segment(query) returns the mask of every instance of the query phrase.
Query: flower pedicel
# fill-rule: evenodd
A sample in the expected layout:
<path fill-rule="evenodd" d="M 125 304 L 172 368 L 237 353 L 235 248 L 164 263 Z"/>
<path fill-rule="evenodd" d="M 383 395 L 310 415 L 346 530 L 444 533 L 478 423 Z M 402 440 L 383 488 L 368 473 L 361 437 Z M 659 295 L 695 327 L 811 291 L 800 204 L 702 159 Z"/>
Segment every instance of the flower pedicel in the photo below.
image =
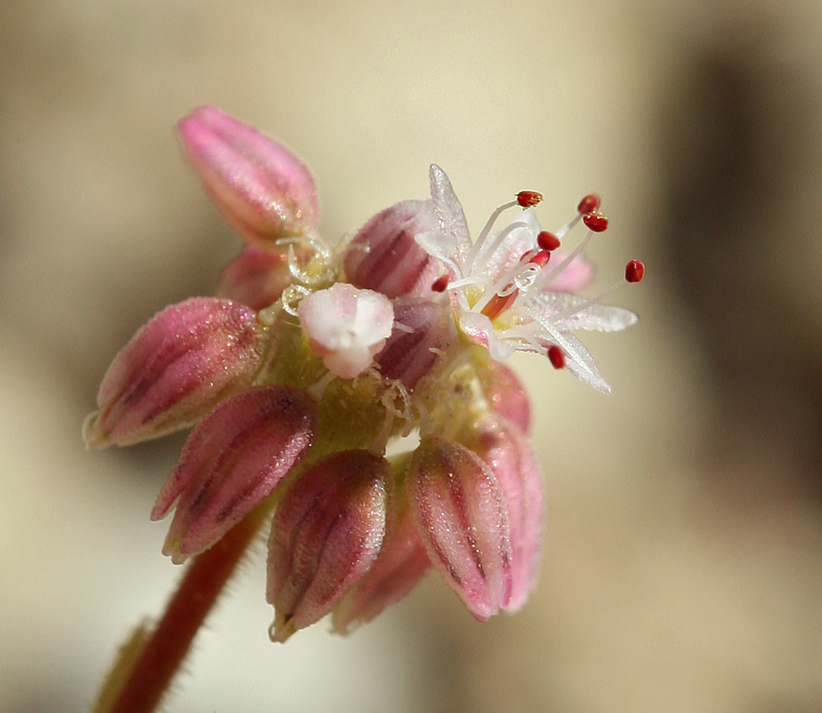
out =
<path fill-rule="evenodd" d="M 315 232 L 319 214 L 314 178 L 302 162 L 283 146 L 212 107 L 202 107 L 180 121 L 176 130 L 185 153 L 215 204 L 249 244 L 226 269 L 216 298 L 195 298 L 164 310 L 143 327 L 117 356 L 100 386 L 97 411 L 88 417 L 83 432 L 88 448 L 130 444 L 193 425 L 179 462 L 161 491 L 151 517 L 160 519 L 177 506 L 164 550 L 177 563 L 210 550 L 245 516 L 275 508 L 268 552 L 268 599 L 276 609 L 271 638 L 279 642 L 331 612 L 334 629 L 347 632 L 408 592 L 430 568 L 438 572 L 478 620 L 523 606 L 536 580 L 543 516 L 543 491 L 539 468 L 527 440 L 531 410 L 522 384 L 501 361 L 516 350 L 533 352 L 603 393 L 610 388 L 573 330 L 619 331 L 637 321 L 633 312 L 602 304 L 613 288 L 594 300 L 575 295 L 594 273 L 583 251 L 592 237 L 608 227 L 597 196 L 585 196 L 574 219 L 554 234 L 541 229 L 532 210 L 543 196 L 526 190 L 496 210 L 473 242 L 461 206 L 443 169 L 430 168 L 430 200 L 401 202 L 380 212 L 349 240 L 329 246 Z M 420 443 L 412 452 L 386 457 L 386 445 L 415 432 Z M 574 248 L 564 250 L 565 237 L 578 222 L 588 230 Z M 645 267 L 633 260 L 626 267 L 625 282 L 639 282 Z M 514 220 L 496 230 L 501 213 L 511 210 Z"/>

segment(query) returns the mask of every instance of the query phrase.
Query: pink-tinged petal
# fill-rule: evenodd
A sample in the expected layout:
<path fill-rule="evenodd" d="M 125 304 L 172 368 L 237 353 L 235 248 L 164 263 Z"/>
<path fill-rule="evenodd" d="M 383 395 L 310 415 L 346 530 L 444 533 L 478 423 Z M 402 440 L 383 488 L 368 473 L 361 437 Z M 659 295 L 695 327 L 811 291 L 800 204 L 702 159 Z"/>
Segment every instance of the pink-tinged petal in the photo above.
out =
<path fill-rule="evenodd" d="M 319 216 L 319 210 L 314 179 L 304 163 L 282 145 L 245 124 L 213 107 L 207 106 L 195 110 L 177 123 L 177 132 L 187 157 L 213 201 L 231 225 L 250 242 L 268 243 L 284 237 L 303 235 L 315 227 Z"/>
<path fill-rule="evenodd" d="M 431 371 L 455 337 L 456 333 L 450 308 L 445 301 L 408 300 L 395 300 L 394 307 L 395 326 L 383 349 L 376 355 L 375 360 L 383 377 L 400 381 L 409 389 L 413 389 L 419 380 Z"/>
<path fill-rule="evenodd" d="M 270 635 L 274 641 L 284 641 L 293 633 L 314 623 L 327 614 L 353 584 L 368 571 L 378 556 L 385 535 L 386 512 L 386 480 L 390 470 L 388 462 L 365 451 L 345 451 L 325 458 L 301 476 L 285 494 L 274 516 L 269 544 L 267 601 L 275 606 L 276 618 Z"/>
<path fill-rule="evenodd" d="M 544 496 L 542 476 L 535 456 L 518 426 L 502 418 L 496 417 L 475 425 L 461 440 L 491 468 L 503 492 L 508 511 L 512 549 L 512 595 L 506 609 L 514 612 L 525 603 L 537 579 L 543 530 Z"/>
<path fill-rule="evenodd" d="M 586 287 L 593 279 L 595 272 L 594 264 L 581 254 L 576 257 L 555 277 L 543 289 L 557 292 L 576 292 Z M 551 270 L 553 266 L 558 266 L 566 259 L 567 255 L 559 250 L 552 254 L 550 266 L 546 269 Z"/>
<path fill-rule="evenodd" d="M 510 368 L 498 361 L 491 359 L 480 372 L 480 378 L 485 396 L 492 411 L 506 418 L 514 423 L 526 434 L 530 433 L 531 415 L 530 401 L 523 385 L 517 376 Z"/>
<path fill-rule="evenodd" d="M 512 592 L 511 547 L 509 523 L 503 491 L 489 467 L 474 453 L 464 446 L 434 437 L 423 440 L 414 455 L 406 477 L 406 490 L 410 508 L 430 561 L 475 617 L 483 621 L 509 605 Z"/>
<path fill-rule="evenodd" d="M 301 300 L 298 309 L 298 317 L 312 349 L 317 355 L 323 357 L 325 366 L 339 378 L 353 378 L 370 366 L 374 357 L 383 347 L 392 330 L 394 315 L 392 304 L 385 295 L 369 290 L 363 290 L 346 283 L 336 283 L 331 288 L 315 292 Z"/>
<path fill-rule="evenodd" d="M 162 488 L 151 514 L 153 521 L 162 518 L 179 498 L 163 551 L 176 563 L 211 546 L 270 494 L 301 461 L 312 444 L 315 428 L 315 403 L 305 392 L 285 386 L 266 386 L 255 388 L 232 397 L 221 404 L 191 432 L 183 448 L 180 460 Z"/>
<path fill-rule="evenodd" d="M 430 568 L 430 561 L 418 534 L 412 517 L 406 508 L 403 516 L 386 539 L 376 561 L 366 575 L 351 588 L 335 609 L 333 615 L 333 625 L 335 632 L 343 634 L 348 633 L 357 625 L 370 621 L 390 605 L 398 601 L 412 590 Z"/>
<path fill-rule="evenodd" d="M 273 252 L 252 246 L 249 246 L 224 269 L 216 292 L 217 296 L 229 299 L 244 304 L 257 311 L 264 309 L 279 299 L 283 291 L 293 280 L 288 263 L 288 255 L 283 252 Z"/>
<path fill-rule="evenodd" d="M 486 315 L 478 312 L 465 311 L 459 314 L 459 328 L 462 334 L 471 342 L 488 349 L 490 356 L 494 359 L 499 361 L 507 358 L 516 351 L 516 346 L 502 341 L 498 338 L 492 322 Z"/>
<path fill-rule="evenodd" d="M 211 298 L 192 298 L 162 311 L 144 326 L 115 358 L 103 379 L 97 398 L 100 409 L 86 420 L 83 435 L 88 446 L 99 448 L 112 444 L 125 445 L 152 438 L 192 425 L 227 395 L 248 387 L 260 368 L 266 343 L 269 338 L 267 329 L 258 323 L 255 312 L 247 307 L 230 301 Z"/>
<path fill-rule="evenodd" d="M 431 201 L 405 201 L 383 210 L 368 221 L 354 237 L 347 251 L 344 261 L 345 272 L 351 285 L 380 292 L 390 298 L 406 295 L 432 296 L 431 286 L 438 276 L 439 268 L 436 261 L 414 241 L 417 234 L 437 229 L 438 223 Z"/>

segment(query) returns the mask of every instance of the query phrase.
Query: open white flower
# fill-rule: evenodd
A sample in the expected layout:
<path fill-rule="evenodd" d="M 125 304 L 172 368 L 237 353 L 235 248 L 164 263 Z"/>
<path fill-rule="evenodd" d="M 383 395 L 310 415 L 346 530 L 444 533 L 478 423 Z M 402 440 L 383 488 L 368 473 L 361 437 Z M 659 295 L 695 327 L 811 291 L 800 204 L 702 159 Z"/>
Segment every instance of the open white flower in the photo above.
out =
<path fill-rule="evenodd" d="M 393 307 L 389 299 L 380 293 L 337 282 L 329 288 L 312 293 L 300 302 L 298 310 L 299 320 L 313 351 L 323 358 L 324 364 L 334 375 L 345 379 L 357 376 L 371 365 L 374 355 L 380 351 L 391 333 L 394 319 Z"/>
<path fill-rule="evenodd" d="M 594 272 L 582 253 L 592 233 L 604 230 L 608 220 L 597 212 L 599 199 L 589 195 L 580 203 L 578 215 L 555 234 L 542 231 L 530 208 L 542 199 L 539 193 L 521 192 L 516 199 L 497 208 L 492 214 L 476 241 L 472 242 L 462 208 L 445 173 L 439 166 L 432 164 L 430 171 L 431 196 L 439 223 L 439 231 L 422 233 L 415 237 L 419 245 L 442 263 L 447 272 L 434 286 L 448 290 L 459 329 L 469 341 L 487 347 L 493 359 L 502 360 L 517 350 L 534 352 L 548 356 L 555 367 L 564 367 L 588 385 L 607 393 L 611 389 L 600 374 L 590 354 L 580 341 L 569 332 L 576 330 L 617 331 L 634 324 L 638 317 L 628 310 L 600 304 L 618 284 L 595 299 L 584 299 L 571 293 L 587 284 Z M 581 220 L 589 227 L 588 232 L 578 246 L 568 254 L 553 251 L 572 227 Z M 490 233 L 502 211 L 518 206 L 520 210 L 516 219 L 498 233 Z M 636 282 L 639 271 L 636 267 L 626 277 L 626 281 Z"/>

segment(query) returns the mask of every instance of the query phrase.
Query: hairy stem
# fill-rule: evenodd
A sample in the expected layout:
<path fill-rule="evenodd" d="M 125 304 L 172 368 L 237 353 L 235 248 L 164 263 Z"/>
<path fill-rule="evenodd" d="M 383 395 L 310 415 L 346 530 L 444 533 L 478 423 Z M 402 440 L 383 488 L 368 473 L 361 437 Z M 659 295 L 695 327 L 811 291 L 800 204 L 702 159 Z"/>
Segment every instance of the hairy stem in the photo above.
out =
<path fill-rule="evenodd" d="M 185 657 L 195 636 L 248 547 L 271 506 L 266 503 L 250 513 L 209 550 L 195 557 L 189 565 L 161 620 L 150 631 L 141 626 L 122 648 L 119 657 L 101 692 L 92 713 L 150 713 L 156 709 Z"/>

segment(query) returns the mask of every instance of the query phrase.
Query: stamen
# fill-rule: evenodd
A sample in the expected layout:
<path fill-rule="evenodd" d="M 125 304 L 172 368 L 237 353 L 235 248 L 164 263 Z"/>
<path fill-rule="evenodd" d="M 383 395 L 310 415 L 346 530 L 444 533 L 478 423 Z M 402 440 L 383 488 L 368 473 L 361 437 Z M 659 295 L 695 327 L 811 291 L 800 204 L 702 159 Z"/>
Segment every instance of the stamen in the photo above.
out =
<path fill-rule="evenodd" d="M 447 289 L 449 282 L 449 275 L 443 275 L 438 278 L 434 282 L 431 287 L 432 291 L 442 293 Z"/>
<path fill-rule="evenodd" d="M 638 283 L 643 279 L 645 272 L 645 266 L 641 261 L 633 260 L 627 263 L 625 271 L 625 278 L 628 283 Z"/>
<path fill-rule="evenodd" d="M 535 206 L 543 200 L 543 195 L 537 192 L 531 191 L 522 191 L 517 194 L 517 203 L 524 208 L 530 208 Z"/>
<path fill-rule="evenodd" d="M 541 231 L 537 237 L 537 245 L 543 250 L 552 251 L 560 247 L 561 243 L 560 239 L 555 235 L 548 231 Z"/>
<path fill-rule="evenodd" d="M 552 365 L 556 369 L 561 369 L 565 367 L 565 356 L 561 349 L 557 345 L 553 345 L 547 350 L 547 355 Z"/>
<path fill-rule="evenodd" d="M 500 206 L 494 210 L 471 248 L 466 261 L 467 268 L 465 272 L 470 273 L 473 267 L 474 262 L 499 215 L 506 210 L 517 205 L 517 201 L 511 201 Z"/>
<path fill-rule="evenodd" d="M 581 214 L 596 212 L 601 204 L 600 196 L 596 194 L 587 194 L 580 202 L 578 206 L 578 212 Z"/>
<path fill-rule="evenodd" d="M 599 233 L 605 231 L 608 225 L 608 221 L 607 217 L 600 213 L 596 212 L 590 212 L 584 214 L 582 218 L 583 222 L 591 231 Z"/>

